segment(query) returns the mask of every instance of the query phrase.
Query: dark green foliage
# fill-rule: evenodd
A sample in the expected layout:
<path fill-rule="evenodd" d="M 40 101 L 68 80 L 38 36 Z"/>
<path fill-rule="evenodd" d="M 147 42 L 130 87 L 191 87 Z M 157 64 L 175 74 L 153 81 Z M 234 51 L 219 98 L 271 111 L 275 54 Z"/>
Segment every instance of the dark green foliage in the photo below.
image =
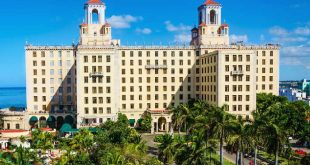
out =
<path fill-rule="evenodd" d="M 305 156 L 305 157 L 301 159 L 300 164 L 303 165 L 309 165 L 310 163 L 310 156 Z"/>
<path fill-rule="evenodd" d="M 152 127 L 152 118 L 150 113 L 144 113 L 144 114 L 141 119 L 141 123 L 139 123 L 139 130 L 143 131 L 144 132 L 150 132 Z"/>

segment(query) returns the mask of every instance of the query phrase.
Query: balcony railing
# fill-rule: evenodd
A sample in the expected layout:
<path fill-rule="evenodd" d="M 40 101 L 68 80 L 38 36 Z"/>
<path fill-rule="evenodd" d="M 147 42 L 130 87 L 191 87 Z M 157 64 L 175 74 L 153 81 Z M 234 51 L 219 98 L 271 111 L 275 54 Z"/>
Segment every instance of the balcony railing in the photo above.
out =
<path fill-rule="evenodd" d="M 231 71 L 231 74 L 232 76 L 237 75 L 243 75 L 244 74 L 243 71 L 239 70 L 237 71 Z"/>
<path fill-rule="evenodd" d="M 94 73 L 90 73 L 90 77 L 103 77 L 104 76 L 102 72 L 92 72 Z"/>
<path fill-rule="evenodd" d="M 148 69 L 167 69 L 168 68 L 167 65 L 146 65 L 145 68 Z"/>

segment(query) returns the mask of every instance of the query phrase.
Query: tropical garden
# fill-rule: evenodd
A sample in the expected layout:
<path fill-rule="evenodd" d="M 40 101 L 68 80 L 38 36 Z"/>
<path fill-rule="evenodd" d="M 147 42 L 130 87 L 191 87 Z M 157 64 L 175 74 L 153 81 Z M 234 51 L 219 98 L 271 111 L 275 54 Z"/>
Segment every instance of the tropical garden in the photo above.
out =
<path fill-rule="evenodd" d="M 234 164 L 241 165 L 245 164 L 245 157 L 249 155 L 253 155 L 253 164 L 260 164 L 264 162 L 268 164 L 299 164 L 306 165 L 310 164 L 310 158 L 306 155 L 301 156 L 293 150 L 296 145 L 305 146 L 309 147 L 310 137 L 310 123 L 306 120 L 310 115 L 310 107 L 303 102 L 288 102 L 286 98 L 282 97 L 274 96 L 270 94 L 257 94 L 257 108 L 253 113 L 251 118 L 247 119 L 237 116 L 232 115 L 226 111 L 226 106 L 221 107 L 217 107 L 200 100 L 194 101 L 194 100 L 176 107 L 170 108 L 173 120 L 174 133 L 158 135 L 154 137 L 154 142 L 158 151 L 152 155 L 149 151 L 146 141 L 141 137 L 141 132 L 150 132 L 152 119 L 149 115 L 145 115 L 141 121 L 138 128 L 129 128 L 129 121 L 125 115 L 119 114 L 117 121 L 108 121 L 96 128 L 96 132 L 88 129 L 82 129 L 77 132 L 70 138 L 66 138 L 62 137 L 38 130 L 33 131 L 30 138 L 20 137 L 21 142 L 27 140 L 31 142 L 31 148 L 24 148 L 20 146 L 12 148 L 11 152 L 0 153 L 0 164 L 16 164 L 20 165 L 37 164 L 44 164 L 45 157 L 56 149 L 60 151 L 60 156 L 52 160 L 49 164 L 62 165 L 83 165 L 87 164 L 92 165 L 132 165 L 136 164 L 147 165 L 173 164 L 180 165 L 203 165 L 214 164 L 227 165 Z M 233 164 L 224 159 L 224 153 L 235 154 L 235 159 Z M 294 144 L 290 141 L 294 139 Z"/>
<path fill-rule="evenodd" d="M 226 106 L 220 107 L 216 107 L 202 101 L 193 101 L 186 104 L 182 104 L 177 107 L 172 108 L 174 125 L 178 131 L 177 135 L 161 135 L 156 137 L 155 141 L 159 143 L 159 152 L 158 156 L 161 161 L 167 164 L 228 164 L 224 162 L 224 150 L 230 153 L 236 153 L 235 164 L 239 165 L 244 164 L 244 156 L 251 154 L 254 158 L 253 164 L 258 164 L 263 160 L 270 164 L 310 164 L 309 160 L 309 156 L 300 156 L 292 150 L 292 144 L 289 139 L 296 139 L 296 144 L 302 145 L 307 144 L 309 148 L 310 136 L 310 127 L 309 123 L 306 119 L 309 117 L 310 107 L 302 101 L 294 102 L 290 102 L 284 97 L 280 97 L 269 94 L 257 94 L 257 110 L 253 112 L 253 118 L 247 119 L 229 114 L 226 110 Z M 182 131 L 187 133 L 184 135 L 179 134 Z M 217 154 L 219 154 L 219 159 L 215 159 Z"/>

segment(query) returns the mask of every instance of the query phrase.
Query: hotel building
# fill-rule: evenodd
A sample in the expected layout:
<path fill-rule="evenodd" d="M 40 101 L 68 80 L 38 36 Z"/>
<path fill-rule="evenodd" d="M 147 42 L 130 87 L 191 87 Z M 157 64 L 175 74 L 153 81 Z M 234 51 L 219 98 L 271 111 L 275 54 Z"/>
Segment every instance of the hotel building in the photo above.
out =
<path fill-rule="evenodd" d="M 80 26 L 80 40 L 77 45 L 69 46 L 38 46 L 26 45 L 27 109 L 27 121 L 30 127 L 36 123 L 43 128 L 46 124 L 51 127 L 60 128 L 63 123 L 69 123 L 79 128 L 84 127 L 96 126 L 108 120 L 116 120 L 118 113 L 126 114 L 133 127 L 144 113 L 151 113 L 153 120 L 152 132 L 161 131 L 167 131 L 171 129 L 171 117 L 168 107 L 186 103 L 191 99 L 201 99 L 217 106 L 228 105 L 227 111 L 232 114 L 250 118 L 251 113 L 256 107 L 256 94 L 262 92 L 278 95 L 279 85 L 279 45 L 266 45 L 248 46 L 241 44 L 231 44 L 229 38 L 229 25 L 221 22 L 221 13 L 222 5 L 212 0 L 208 0 L 198 7 L 198 20 L 199 26 L 192 29 L 192 40 L 189 46 L 122 46 L 120 40 L 112 39 L 112 28 L 105 18 L 106 5 L 99 0 L 89 0 L 85 5 L 85 21 Z M 93 19 L 93 15 L 98 15 L 98 20 Z"/>

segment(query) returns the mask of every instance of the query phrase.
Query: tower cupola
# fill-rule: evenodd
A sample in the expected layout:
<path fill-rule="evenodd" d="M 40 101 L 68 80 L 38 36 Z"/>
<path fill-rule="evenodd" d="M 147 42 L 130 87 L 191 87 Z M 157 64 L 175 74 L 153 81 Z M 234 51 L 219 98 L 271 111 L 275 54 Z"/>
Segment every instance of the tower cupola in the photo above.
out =
<path fill-rule="evenodd" d="M 84 23 L 91 24 L 105 24 L 105 13 L 106 7 L 104 3 L 100 0 L 88 0 L 88 2 L 86 2 L 84 7 L 85 11 L 85 18 L 86 22 Z"/>
<path fill-rule="evenodd" d="M 196 35 L 196 31 L 192 31 L 192 39 L 191 44 L 194 45 L 229 45 L 229 28 L 228 24 L 222 24 L 221 17 L 221 15 L 222 5 L 214 0 L 206 0 L 203 4 L 199 6 L 198 11 L 198 38 Z"/>
<path fill-rule="evenodd" d="M 222 5 L 217 2 L 213 0 L 207 0 L 198 8 L 199 14 L 199 24 L 204 23 L 208 25 L 221 25 L 221 13 Z"/>

